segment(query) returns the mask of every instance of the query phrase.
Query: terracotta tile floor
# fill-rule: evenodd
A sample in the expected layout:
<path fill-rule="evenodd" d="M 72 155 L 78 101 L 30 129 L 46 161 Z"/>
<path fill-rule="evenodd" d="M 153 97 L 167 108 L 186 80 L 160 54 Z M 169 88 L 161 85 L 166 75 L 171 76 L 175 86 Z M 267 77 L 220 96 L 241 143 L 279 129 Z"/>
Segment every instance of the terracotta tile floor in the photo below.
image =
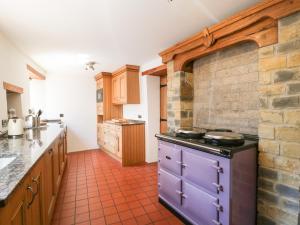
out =
<path fill-rule="evenodd" d="M 104 225 L 108 224 L 139 225 L 150 224 L 165 225 L 170 224 L 174 225 L 182 223 L 158 202 L 157 193 L 157 164 L 132 167 L 121 167 L 120 163 L 100 151 L 87 151 L 85 152 L 75 153 L 69 154 L 68 167 L 65 172 L 55 208 L 52 225 Z"/>

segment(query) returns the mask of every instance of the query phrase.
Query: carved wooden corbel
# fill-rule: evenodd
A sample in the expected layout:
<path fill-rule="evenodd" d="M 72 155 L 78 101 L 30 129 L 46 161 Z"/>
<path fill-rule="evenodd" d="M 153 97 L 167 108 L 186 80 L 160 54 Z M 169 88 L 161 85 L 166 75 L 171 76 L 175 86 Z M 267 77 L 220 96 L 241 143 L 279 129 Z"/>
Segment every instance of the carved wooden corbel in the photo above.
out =
<path fill-rule="evenodd" d="M 260 47 L 278 43 L 278 20 L 300 10 L 300 0 L 266 0 L 229 18 L 216 24 L 189 38 L 160 53 L 163 63 L 167 63 L 173 60 L 174 62 L 174 72 L 179 71 L 190 71 L 190 67 L 186 66 L 201 57 L 216 51 L 226 48 L 235 44 L 247 41 L 254 41 Z"/>

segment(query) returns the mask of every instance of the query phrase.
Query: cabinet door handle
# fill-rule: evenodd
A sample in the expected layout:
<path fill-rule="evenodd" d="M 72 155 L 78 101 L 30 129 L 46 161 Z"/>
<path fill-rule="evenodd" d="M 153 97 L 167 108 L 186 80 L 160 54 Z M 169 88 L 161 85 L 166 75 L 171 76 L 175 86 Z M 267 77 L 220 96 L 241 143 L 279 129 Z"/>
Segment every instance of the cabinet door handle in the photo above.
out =
<path fill-rule="evenodd" d="M 214 220 L 212 220 L 213 223 L 217 225 L 222 225 L 222 223 L 218 221 Z"/>
<path fill-rule="evenodd" d="M 36 192 L 34 192 L 34 196 L 35 195 L 39 192 L 39 185 L 38 178 L 32 178 L 32 182 L 36 185 Z"/>
<path fill-rule="evenodd" d="M 218 191 L 223 191 L 223 186 L 219 184 L 215 183 L 211 183 L 217 188 Z"/>
<path fill-rule="evenodd" d="M 166 159 L 171 160 L 171 157 L 170 156 L 166 156 Z"/>
<path fill-rule="evenodd" d="M 30 207 L 34 200 L 35 196 L 35 194 L 32 187 L 31 186 L 27 186 L 27 191 L 28 189 L 31 193 L 31 197 L 32 195 L 31 199 L 27 205 L 28 209 Z"/>

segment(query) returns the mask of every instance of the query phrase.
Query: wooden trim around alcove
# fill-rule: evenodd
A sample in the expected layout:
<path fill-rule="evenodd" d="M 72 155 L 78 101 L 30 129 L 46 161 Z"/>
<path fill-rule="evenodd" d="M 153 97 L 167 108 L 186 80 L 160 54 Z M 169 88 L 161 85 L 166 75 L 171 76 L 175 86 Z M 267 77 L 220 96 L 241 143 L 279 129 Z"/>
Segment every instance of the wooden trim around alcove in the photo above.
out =
<path fill-rule="evenodd" d="M 7 91 L 16 93 L 21 94 L 24 92 L 23 88 L 6 82 L 3 82 L 3 88 Z"/>
<path fill-rule="evenodd" d="M 206 55 L 223 49 L 238 43 L 249 41 L 257 43 L 258 47 L 262 47 L 278 43 L 278 20 L 300 10 L 300 0 L 266 0 L 231 17 L 222 21 L 221 22 L 203 30 L 195 35 L 171 47 L 160 53 L 162 60 L 165 64 L 170 61 L 174 60 L 174 72 L 179 71 L 190 71 L 190 63 L 199 58 Z"/>
<path fill-rule="evenodd" d="M 29 74 L 29 78 L 31 79 L 44 80 L 46 79 L 46 75 L 45 77 L 43 74 L 39 72 L 35 69 L 34 68 L 27 64 L 27 70 Z"/>
<path fill-rule="evenodd" d="M 167 75 L 167 66 L 168 65 L 165 64 L 161 65 L 157 67 L 147 70 L 142 72 L 142 75 L 147 75 L 158 76 L 162 76 Z"/>

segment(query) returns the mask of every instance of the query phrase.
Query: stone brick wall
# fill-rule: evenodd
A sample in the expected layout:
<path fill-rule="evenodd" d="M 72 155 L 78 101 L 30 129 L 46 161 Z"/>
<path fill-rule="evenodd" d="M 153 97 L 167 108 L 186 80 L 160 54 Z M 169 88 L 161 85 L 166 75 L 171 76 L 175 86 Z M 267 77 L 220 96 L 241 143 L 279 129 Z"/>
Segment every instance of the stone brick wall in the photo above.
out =
<path fill-rule="evenodd" d="M 194 62 L 194 100 L 193 107 L 194 121 L 193 123 L 195 127 L 208 128 L 230 128 L 237 132 L 252 134 L 257 134 L 258 121 L 259 117 L 258 112 L 259 101 L 258 94 L 258 46 L 254 43 L 243 43 L 218 52 L 202 58 Z"/>
<path fill-rule="evenodd" d="M 258 191 L 258 224 L 275 225 L 295 225 L 300 224 L 299 218 L 300 180 L 300 13 L 298 13 L 282 19 L 279 23 L 279 40 L 278 44 L 259 49 L 259 83 L 260 105 L 259 134 L 260 138 L 259 147 L 259 168 Z"/>
<path fill-rule="evenodd" d="M 258 49 L 253 43 L 241 44 L 197 60 L 194 64 L 194 75 L 183 72 L 173 72 L 173 62 L 168 62 L 168 128 L 170 132 L 180 127 L 191 127 L 192 125 L 200 127 L 222 127 L 234 128 L 235 131 L 256 134 L 258 126 L 259 144 L 259 154 L 257 212 L 257 225 L 300 225 L 300 107 L 300 12 L 279 20 L 279 40 L 278 44 Z"/>
<path fill-rule="evenodd" d="M 168 112 L 168 132 L 172 132 L 180 128 L 188 128 L 192 127 L 193 119 L 193 74 L 179 71 L 180 72 L 173 72 L 173 64 L 171 61 L 168 65 L 168 88 L 167 92 L 168 100 L 168 104 L 167 108 Z"/>

